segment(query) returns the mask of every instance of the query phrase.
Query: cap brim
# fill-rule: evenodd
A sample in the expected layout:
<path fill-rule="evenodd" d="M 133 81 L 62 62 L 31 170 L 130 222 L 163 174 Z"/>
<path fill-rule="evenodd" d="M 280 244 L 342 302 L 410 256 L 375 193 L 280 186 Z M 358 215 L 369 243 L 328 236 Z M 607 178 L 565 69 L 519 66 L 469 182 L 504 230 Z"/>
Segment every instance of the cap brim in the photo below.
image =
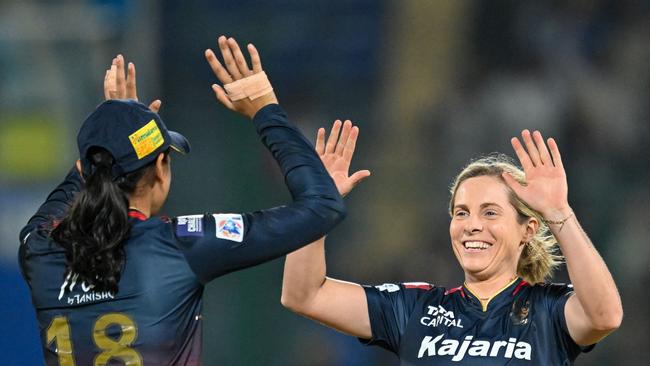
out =
<path fill-rule="evenodd" d="M 170 147 L 176 151 L 183 154 L 188 154 L 190 151 L 190 144 L 188 140 L 184 136 L 177 132 L 173 131 L 168 131 L 169 135 L 171 139 Z"/>

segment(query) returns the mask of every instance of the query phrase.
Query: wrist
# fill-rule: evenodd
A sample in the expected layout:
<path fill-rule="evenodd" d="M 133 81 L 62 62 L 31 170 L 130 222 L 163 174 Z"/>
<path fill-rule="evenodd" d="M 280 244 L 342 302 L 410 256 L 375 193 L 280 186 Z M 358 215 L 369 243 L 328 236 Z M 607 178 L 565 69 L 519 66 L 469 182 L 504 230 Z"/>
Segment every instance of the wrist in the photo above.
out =
<path fill-rule="evenodd" d="M 561 232 L 566 223 L 575 216 L 574 211 L 567 205 L 559 209 L 551 210 L 544 214 L 543 222 L 551 229 L 553 233 L 557 233 Z"/>
<path fill-rule="evenodd" d="M 271 104 L 279 104 L 277 99 L 274 93 L 272 92 L 271 92 L 251 102 L 253 103 L 254 109 L 252 113 L 248 116 L 252 119 L 254 119 L 255 115 L 262 109 L 267 106 Z"/>
<path fill-rule="evenodd" d="M 548 222 L 561 221 L 565 219 L 573 213 L 573 209 L 567 204 L 560 207 L 547 210 L 540 212 L 544 220 Z"/>

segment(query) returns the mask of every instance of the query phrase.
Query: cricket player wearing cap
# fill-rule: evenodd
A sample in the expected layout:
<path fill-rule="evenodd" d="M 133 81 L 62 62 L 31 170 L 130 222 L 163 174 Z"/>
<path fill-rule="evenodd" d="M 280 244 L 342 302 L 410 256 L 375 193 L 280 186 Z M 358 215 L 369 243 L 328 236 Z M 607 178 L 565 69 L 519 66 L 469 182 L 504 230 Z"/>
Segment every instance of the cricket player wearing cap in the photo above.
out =
<path fill-rule="evenodd" d="M 226 67 L 222 66 L 211 50 L 206 51 L 207 60 L 221 82 L 227 84 L 228 94 L 219 86 L 213 85 L 217 99 L 228 108 L 252 119 L 256 130 L 282 170 L 294 201 L 285 206 L 251 213 L 208 214 L 181 216 L 169 219 L 156 216 L 168 196 L 171 181 L 169 150 L 187 154 L 190 150 L 189 142 L 181 134 L 168 130 L 158 114 L 159 100 L 148 107 L 137 101 L 134 64 L 128 64 L 126 72 L 122 55 L 115 58 L 105 80 L 105 94 L 109 100 L 101 104 L 85 120 L 78 134 L 79 159 L 64 181 L 53 191 L 20 233 L 19 259 L 23 275 L 29 285 L 38 320 L 46 365 L 199 365 L 201 353 L 201 318 L 203 285 L 219 276 L 282 256 L 324 235 L 345 217 L 345 208 L 336 187 L 308 140 L 287 120 L 262 69 L 258 53 L 252 45 L 247 46 L 253 63 L 251 71 L 235 39 L 220 37 L 219 45 Z"/>

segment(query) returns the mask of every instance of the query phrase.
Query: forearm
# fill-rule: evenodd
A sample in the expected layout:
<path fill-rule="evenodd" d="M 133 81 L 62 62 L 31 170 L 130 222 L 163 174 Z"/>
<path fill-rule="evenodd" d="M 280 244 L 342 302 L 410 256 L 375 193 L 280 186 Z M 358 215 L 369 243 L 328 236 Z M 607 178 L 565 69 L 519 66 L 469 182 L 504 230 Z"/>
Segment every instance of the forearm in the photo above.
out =
<path fill-rule="evenodd" d="M 284 112 L 278 104 L 264 106 L 254 117 L 254 123 L 262 141 L 276 160 L 285 177 L 285 181 L 294 201 L 303 203 L 325 220 L 331 223 L 327 230 L 319 234 L 322 236 L 345 216 L 345 205 L 335 185 L 309 141 L 302 134 L 298 129 L 289 122 Z"/>
<path fill-rule="evenodd" d="M 255 115 L 254 124 L 264 144 L 271 152 L 284 174 L 286 184 L 291 193 L 293 201 L 283 206 L 242 214 L 240 244 L 234 244 L 226 239 L 214 237 L 215 245 L 210 246 L 194 245 L 188 255 L 202 282 L 207 282 L 224 274 L 253 266 L 288 254 L 322 237 L 341 221 L 346 213 L 343 201 L 335 185 L 313 148 L 296 127 L 290 124 L 281 108 L 277 105 L 270 105 L 263 108 Z"/>
<path fill-rule="evenodd" d="M 555 236 L 566 259 L 567 269 L 578 300 L 591 324 L 596 329 L 615 329 L 620 323 L 622 316 L 622 304 L 614 281 L 604 261 L 580 225 L 579 220 L 573 215 L 562 225 L 551 224 L 550 228 Z M 570 209 L 563 212 L 565 218 L 571 214 Z"/>
<path fill-rule="evenodd" d="M 294 311 L 299 312 L 313 299 L 326 280 L 326 265 L 324 245 L 325 241 L 324 237 L 298 250 L 287 255 L 285 262 L 283 280 L 281 301 L 284 306 Z"/>

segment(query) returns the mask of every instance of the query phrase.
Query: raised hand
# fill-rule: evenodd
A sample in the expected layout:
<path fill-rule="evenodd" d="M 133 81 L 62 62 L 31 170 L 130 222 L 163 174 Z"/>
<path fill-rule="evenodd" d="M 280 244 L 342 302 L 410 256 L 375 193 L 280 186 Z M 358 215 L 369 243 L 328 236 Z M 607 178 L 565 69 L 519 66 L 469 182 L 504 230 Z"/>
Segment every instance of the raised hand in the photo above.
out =
<path fill-rule="evenodd" d="M 249 66 L 239 46 L 233 37 L 227 39 L 224 35 L 218 38 L 218 45 L 224 61 L 225 69 L 210 48 L 205 51 L 205 57 L 214 73 L 222 84 L 228 84 L 233 82 L 263 71 L 259 54 L 254 45 L 248 44 L 247 49 L 250 55 L 252 70 Z M 213 83 L 212 88 L 215 93 L 217 100 L 229 109 L 251 118 L 263 107 L 269 104 L 278 104 L 277 99 L 273 91 L 253 100 L 246 98 L 235 101 L 231 100 L 223 87 Z"/>
<path fill-rule="evenodd" d="M 112 61 L 111 67 L 106 71 L 104 81 L 104 94 L 106 100 L 115 99 L 131 99 L 138 101 L 136 81 L 136 74 L 135 65 L 131 62 L 128 63 L 127 69 L 125 72 L 125 63 L 123 55 L 117 55 Z M 162 103 L 160 100 L 155 100 L 149 105 L 149 109 L 156 113 L 159 111 Z"/>
<path fill-rule="evenodd" d="M 336 120 L 333 124 L 329 137 L 325 143 L 325 129 L 320 127 L 317 133 L 316 150 L 328 172 L 334 181 L 340 194 L 345 197 L 359 182 L 371 175 L 370 170 L 360 170 L 349 176 L 349 168 L 354 153 L 359 132 L 359 128 L 353 125 L 350 120 L 346 120 L 343 124 L 340 120 Z"/>
<path fill-rule="evenodd" d="M 511 143 L 524 170 L 526 178 L 526 185 L 522 185 L 507 173 L 503 173 L 503 178 L 517 196 L 535 210 L 541 213 L 546 220 L 556 221 L 564 219 L 571 211 L 568 202 L 568 189 L 566 176 L 557 144 L 553 138 L 547 139 L 548 149 L 540 132 L 535 130 L 532 136 L 529 130 L 522 130 L 522 137 L 525 148 L 516 136 L 511 139 Z"/>

